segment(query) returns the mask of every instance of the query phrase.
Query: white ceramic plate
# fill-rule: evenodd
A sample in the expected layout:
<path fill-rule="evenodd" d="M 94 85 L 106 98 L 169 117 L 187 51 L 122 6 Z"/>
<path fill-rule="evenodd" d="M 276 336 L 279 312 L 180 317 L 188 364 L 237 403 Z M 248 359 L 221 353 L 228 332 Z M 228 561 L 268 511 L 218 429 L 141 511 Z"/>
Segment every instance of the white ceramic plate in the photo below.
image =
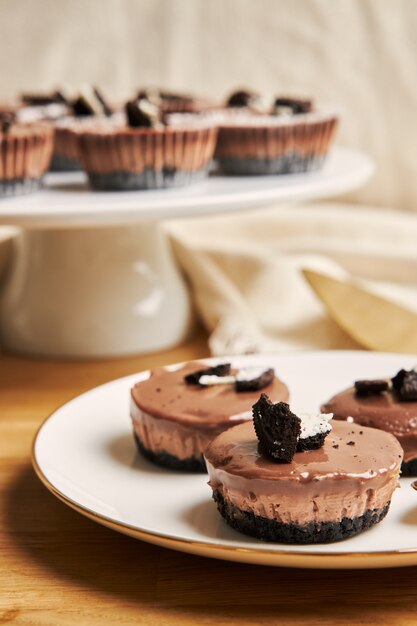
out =
<path fill-rule="evenodd" d="M 36 471 L 43 482 L 53 493 L 78 511 L 111 528 L 146 541 L 187 552 L 223 559 L 281 566 L 333 568 L 360 568 L 383 567 L 417 564 L 417 494 L 410 486 L 413 479 L 401 479 L 401 488 L 395 492 L 387 519 L 369 531 L 346 541 L 327 545 L 303 546 L 262 543 L 230 529 L 218 514 L 205 475 L 192 475 L 161 469 L 140 457 L 133 441 L 129 416 L 129 389 L 133 383 L 148 375 L 141 373 L 114 381 L 94 389 L 68 402 L 49 417 L 39 430 L 34 443 L 33 458 Z M 357 378 L 390 376 L 402 367 L 412 367 L 417 363 L 417 357 L 389 354 L 339 351 L 295 353 L 287 355 L 263 355 L 231 358 L 234 365 L 257 362 L 273 366 L 290 388 L 291 404 L 295 411 L 315 411 L 321 402 Z"/>
<path fill-rule="evenodd" d="M 88 187 L 84 173 L 49 174 L 46 178 L 46 189 L 31 195 L 0 199 L 0 223 L 38 227 L 53 226 L 66 227 L 78 225 L 121 224 L 136 221 L 155 220 L 186 216 L 217 214 L 224 212 L 234 212 L 264 206 L 334 196 L 359 187 L 373 174 L 374 166 L 370 158 L 357 151 L 339 147 L 332 150 L 323 168 L 317 172 L 276 176 L 211 176 L 201 183 L 177 189 L 121 192 L 107 192 L 93 191 Z"/>

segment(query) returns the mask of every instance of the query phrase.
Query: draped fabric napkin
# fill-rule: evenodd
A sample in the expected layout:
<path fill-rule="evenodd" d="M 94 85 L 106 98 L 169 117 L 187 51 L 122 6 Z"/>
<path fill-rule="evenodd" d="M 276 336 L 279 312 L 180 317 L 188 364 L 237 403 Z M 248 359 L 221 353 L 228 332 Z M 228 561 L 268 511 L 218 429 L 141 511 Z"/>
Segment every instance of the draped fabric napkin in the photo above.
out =
<path fill-rule="evenodd" d="M 199 316 L 210 333 L 210 350 L 215 355 L 298 349 L 353 349 L 361 347 L 330 318 L 302 276 L 301 269 L 308 268 L 338 278 L 354 277 L 369 290 L 392 300 L 417 312 L 417 219 L 411 214 L 344 204 L 321 203 L 309 206 L 282 207 L 259 210 L 244 214 L 168 222 L 165 226 L 171 238 L 175 255 L 189 281 Z"/>

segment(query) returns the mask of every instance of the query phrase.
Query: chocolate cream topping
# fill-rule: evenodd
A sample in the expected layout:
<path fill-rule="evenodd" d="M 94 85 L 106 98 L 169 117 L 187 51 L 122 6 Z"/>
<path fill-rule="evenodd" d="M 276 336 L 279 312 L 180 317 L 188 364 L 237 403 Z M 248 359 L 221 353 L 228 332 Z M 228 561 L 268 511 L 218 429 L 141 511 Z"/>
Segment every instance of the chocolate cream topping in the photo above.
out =
<path fill-rule="evenodd" d="M 333 413 L 336 420 L 345 420 L 349 417 L 356 423 L 390 432 L 398 438 L 404 450 L 404 461 L 408 461 L 417 456 L 417 402 L 407 402 L 399 401 L 391 391 L 363 397 L 356 394 L 354 388 L 349 388 L 335 395 L 321 407 L 323 412 Z"/>
<path fill-rule="evenodd" d="M 263 481 L 308 482 L 326 480 L 338 481 L 347 478 L 359 478 L 363 481 L 398 469 L 402 459 L 402 450 L 394 436 L 382 431 L 359 426 L 345 422 L 332 423 L 332 429 L 321 448 L 304 452 L 297 452 L 290 463 L 276 463 L 261 454 L 258 448 L 258 442 L 252 423 L 248 422 L 222 432 L 205 450 L 206 460 L 216 469 L 220 469 L 224 472 L 248 479 L 259 479 Z"/>
<path fill-rule="evenodd" d="M 197 362 L 190 362 L 175 371 L 162 368 L 153 371 L 148 379 L 137 383 L 132 389 L 132 399 L 141 410 L 156 418 L 166 419 L 187 426 L 196 426 L 200 428 L 217 430 L 222 423 L 227 424 L 234 421 L 239 422 L 251 419 L 252 413 L 252 405 L 258 400 L 261 391 L 243 392 L 235 392 L 233 383 L 215 385 L 204 387 L 193 385 L 185 385 L 184 380 L 185 375 L 206 367 L 205 363 Z M 284 383 L 275 377 L 271 384 L 262 389 L 274 402 L 286 401 L 289 395 L 288 390 Z"/>

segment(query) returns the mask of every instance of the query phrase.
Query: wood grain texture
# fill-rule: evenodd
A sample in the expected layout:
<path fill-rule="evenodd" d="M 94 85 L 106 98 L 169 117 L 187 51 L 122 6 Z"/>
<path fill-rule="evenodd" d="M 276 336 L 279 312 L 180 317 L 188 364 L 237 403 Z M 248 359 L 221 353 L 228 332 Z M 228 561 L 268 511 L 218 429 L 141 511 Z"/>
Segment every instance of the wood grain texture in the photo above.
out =
<path fill-rule="evenodd" d="M 59 502 L 41 485 L 30 465 L 30 448 L 34 433 L 45 417 L 59 405 L 85 390 L 114 378 L 166 363 L 207 356 L 208 352 L 204 335 L 200 334 L 186 345 L 162 354 L 110 361 L 58 362 L 34 360 L 0 355 L 0 623 L 33 626 L 131 624 L 165 626 L 200 624 L 208 625 L 275 624 L 298 625 L 415 625 L 417 600 L 415 582 L 417 568 L 373 571 L 319 571 L 275 569 L 210 560 L 159 548 L 115 533 L 86 519 Z"/>

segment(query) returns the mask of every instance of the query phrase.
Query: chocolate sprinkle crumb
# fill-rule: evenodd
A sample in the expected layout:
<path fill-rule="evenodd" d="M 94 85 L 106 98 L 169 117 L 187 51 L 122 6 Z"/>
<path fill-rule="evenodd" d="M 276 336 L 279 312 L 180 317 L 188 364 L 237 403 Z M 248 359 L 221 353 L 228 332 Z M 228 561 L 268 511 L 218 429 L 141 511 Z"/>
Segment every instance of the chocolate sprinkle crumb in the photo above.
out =
<path fill-rule="evenodd" d="M 255 431 L 259 442 L 259 449 L 261 453 L 266 455 L 275 462 L 290 463 L 296 451 L 298 439 L 301 431 L 301 422 L 300 418 L 290 411 L 289 405 L 283 402 L 279 402 L 275 404 L 271 402 L 266 394 L 262 393 L 259 399 L 253 406 L 253 418 Z"/>
<path fill-rule="evenodd" d="M 335 449 L 338 449 L 339 447 L 339 445 L 338 444 L 334 444 L 332 447 Z"/>
<path fill-rule="evenodd" d="M 354 446 L 355 444 L 355 442 L 354 441 L 350 441 L 345 445 Z"/>
<path fill-rule="evenodd" d="M 398 396 L 401 401 L 417 401 L 417 372 L 413 370 L 406 371 L 408 370 L 401 369 L 392 379 L 392 385 L 394 390 Z"/>
<path fill-rule="evenodd" d="M 221 377 L 229 375 L 230 371 L 231 365 L 230 363 L 224 363 L 215 366 L 202 369 L 196 371 L 184 376 L 184 382 L 188 385 L 199 385 L 200 378 L 205 375 L 212 375 Z"/>
<path fill-rule="evenodd" d="M 372 395 L 378 395 L 388 390 L 389 388 L 389 384 L 387 380 L 379 379 L 373 380 L 359 380 L 355 381 L 354 385 L 355 389 L 357 395 L 364 397 Z"/>
<path fill-rule="evenodd" d="M 250 392 L 260 390 L 266 387 L 272 383 L 275 374 L 274 369 L 270 368 L 262 372 L 261 376 L 248 380 L 236 380 L 235 385 L 235 392 Z"/>

